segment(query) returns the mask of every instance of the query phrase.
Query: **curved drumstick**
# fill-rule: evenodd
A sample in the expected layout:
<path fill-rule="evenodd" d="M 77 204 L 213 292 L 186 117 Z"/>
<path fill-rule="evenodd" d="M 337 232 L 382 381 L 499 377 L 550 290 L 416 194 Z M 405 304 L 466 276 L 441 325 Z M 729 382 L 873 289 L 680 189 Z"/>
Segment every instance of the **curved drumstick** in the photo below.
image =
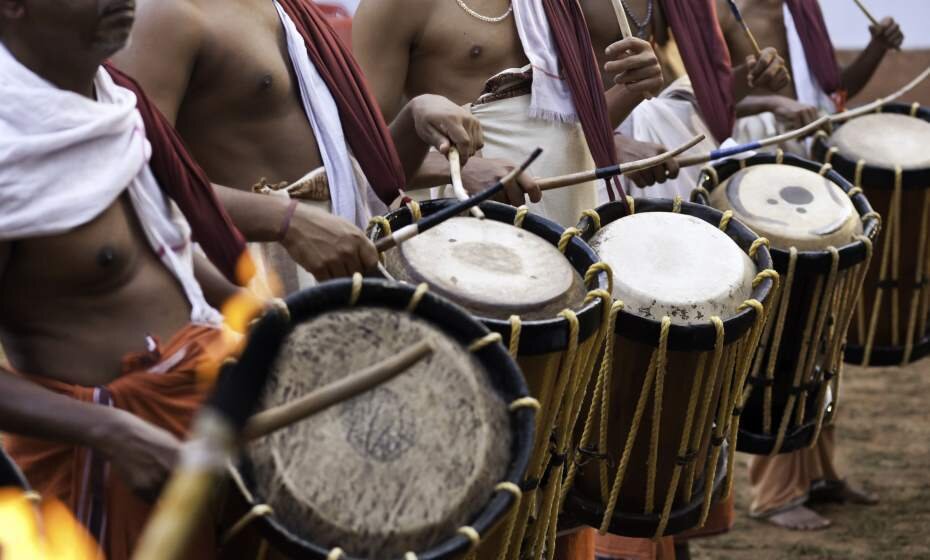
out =
<path fill-rule="evenodd" d="M 611 1 L 621 32 L 623 38 L 628 38 L 633 36 L 629 22 L 620 0 L 611 0 Z"/>
<path fill-rule="evenodd" d="M 325 386 L 291 402 L 261 412 L 251 417 L 243 430 L 242 436 L 244 440 L 250 441 L 266 436 L 280 429 L 319 413 L 332 406 L 357 396 L 391 380 L 434 352 L 432 341 L 424 340 L 388 359 L 364 369 L 350 376 Z"/>
<path fill-rule="evenodd" d="M 454 196 L 457 200 L 467 200 L 469 195 L 464 186 L 461 173 L 462 168 L 460 155 L 458 151 L 455 147 L 450 147 L 447 156 L 449 163 L 452 188 Z M 485 217 L 481 209 L 477 207 L 472 207 L 469 212 L 475 217 L 481 219 Z"/>
<path fill-rule="evenodd" d="M 538 180 L 537 184 L 542 191 L 570 186 L 601 179 L 605 179 L 620 175 L 645 169 L 659 165 L 690 149 L 704 140 L 706 136 L 701 134 L 676 148 L 653 157 L 622 164 Z"/>
<path fill-rule="evenodd" d="M 377 251 L 382 253 L 402 243 L 419 234 L 439 225 L 449 219 L 486 201 L 503 190 L 504 186 L 512 181 L 529 167 L 539 156 L 543 152 L 542 148 L 536 148 L 524 162 L 494 184 L 483 191 L 465 200 L 446 207 L 429 216 L 401 228 L 386 237 L 379 239 L 375 244 Z"/>
<path fill-rule="evenodd" d="M 846 121 L 866 114 L 874 111 L 884 105 L 897 100 L 911 91 L 930 76 L 930 67 L 928 67 L 913 80 L 897 91 L 889 95 L 878 99 L 868 104 L 852 110 L 836 113 L 830 116 L 830 121 L 833 123 Z"/>

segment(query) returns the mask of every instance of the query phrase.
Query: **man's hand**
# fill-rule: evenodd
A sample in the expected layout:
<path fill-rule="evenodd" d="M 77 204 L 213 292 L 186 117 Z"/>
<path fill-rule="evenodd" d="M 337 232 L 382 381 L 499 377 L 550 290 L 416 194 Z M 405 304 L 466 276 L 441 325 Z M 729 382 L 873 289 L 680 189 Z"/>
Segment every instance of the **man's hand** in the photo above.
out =
<path fill-rule="evenodd" d="M 629 137 L 619 134 L 614 134 L 614 143 L 617 157 L 621 164 L 656 156 L 668 150 L 663 146 L 646 142 L 641 142 Z M 625 175 L 630 179 L 641 189 L 659 183 L 664 183 L 669 179 L 675 179 L 679 173 L 679 167 L 677 161 L 673 158 L 657 166 Z"/>
<path fill-rule="evenodd" d="M 468 111 L 442 96 L 427 94 L 414 98 L 410 103 L 416 131 L 420 139 L 444 155 L 448 153 L 450 146 L 457 148 L 463 163 L 483 147 L 484 143 L 480 122 Z"/>
<path fill-rule="evenodd" d="M 371 270 L 377 265 L 378 255 L 374 246 L 361 230 L 347 221 L 317 208 L 304 204 L 298 204 L 284 238 L 282 244 L 294 260 L 321 281 L 333 278 L 350 276 L 356 272 L 365 272 Z"/>
<path fill-rule="evenodd" d="M 112 420 L 102 433 L 98 447 L 107 457 L 119 475 L 133 491 L 146 500 L 154 502 L 176 463 L 181 443 L 172 434 L 125 411 L 113 409 Z"/>
<path fill-rule="evenodd" d="M 778 121 L 787 125 L 792 128 L 800 128 L 818 119 L 820 115 L 817 108 L 800 102 L 785 96 L 773 96 L 772 101 L 771 111 L 775 116 Z"/>
<path fill-rule="evenodd" d="M 470 194 L 475 194 L 490 186 L 514 170 L 517 166 L 510 162 L 504 160 L 474 157 L 462 169 L 462 177 L 465 188 Z M 515 180 L 505 186 L 504 191 L 505 202 L 514 206 L 524 205 L 527 194 L 532 202 L 540 202 L 542 194 L 534 178 L 529 174 L 525 172 L 517 176 Z"/>
<path fill-rule="evenodd" d="M 749 55 L 746 60 L 747 67 L 749 68 L 748 83 L 750 89 L 761 88 L 775 92 L 780 91 L 789 84 L 790 78 L 784 60 L 773 47 L 763 49 L 760 56 Z"/>
<path fill-rule="evenodd" d="M 614 83 L 623 86 L 631 92 L 649 98 L 657 96 L 662 90 L 664 86 L 664 80 L 660 63 L 650 43 L 641 39 L 630 37 L 612 44 L 606 49 L 606 54 L 609 60 L 605 65 L 604 70 L 613 77 Z"/>
<path fill-rule="evenodd" d="M 886 17 L 880 21 L 878 25 L 871 25 L 869 29 L 872 36 L 872 42 L 881 46 L 887 50 L 900 50 L 904 39 L 904 35 L 900 28 L 899 24 L 891 17 Z"/>

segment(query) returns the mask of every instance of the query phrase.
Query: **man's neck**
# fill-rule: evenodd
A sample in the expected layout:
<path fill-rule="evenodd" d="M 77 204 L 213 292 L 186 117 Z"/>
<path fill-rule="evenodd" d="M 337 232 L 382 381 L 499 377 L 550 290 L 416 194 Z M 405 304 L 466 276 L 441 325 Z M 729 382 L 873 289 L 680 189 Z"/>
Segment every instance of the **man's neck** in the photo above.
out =
<path fill-rule="evenodd" d="M 102 61 L 78 60 L 59 55 L 52 58 L 47 58 L 27 47 L 22 43 L 14 38 L 5 38 L 2 43 L 20 63 L 36 74 L 59 88 L 79 94 L 94 99 L 94 77 Z"/>

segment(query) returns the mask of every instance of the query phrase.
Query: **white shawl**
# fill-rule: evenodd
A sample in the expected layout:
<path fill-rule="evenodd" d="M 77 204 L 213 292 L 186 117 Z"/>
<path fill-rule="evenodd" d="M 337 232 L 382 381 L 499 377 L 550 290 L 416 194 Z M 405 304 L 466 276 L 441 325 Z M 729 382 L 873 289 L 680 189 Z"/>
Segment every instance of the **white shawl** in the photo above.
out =
<path fill-rule="evenodd" d="M 791 61 L 795 88 L 799 102 L 815 107 L 826 113 L 836 113 L 836 107 L 830 96 L 826 94 L 809 67 L 805 51 L 794 20 L 786 3 L 783 7 L 783 15 L 785 24 L 789 55 Z"/>
<path fill-rule="evenodd" d="M 525 53 L 533 69 L 533 79 L 529 112 L 529 117 L 560 122 L 578 122 L 578 117 L 567 81 L 562 74 L 553 35 L 546 16 L 542 0 L 513 0 L 512 4 L 516 26 Z"/>
<path fill-rule="evenodd" d="M 178 280 L 191 304 L 191 321 L 197 324 L 220 325 L 222 316 L 207 303 L 194 276 L 189 226 L 162 192 L 148 165 L 152 147 L 146 139 L 142 118 L 136 108 L 136 97 L 132 92 L 116 85 L 101 66 L 95 78 L 97 101 L 56 87 L 20 64 L 4 46 L 0 44 L 0 207 L 0 241 L 61 234 L 94 220 L 127 191 L 146 237 L 157 255 Z"/>

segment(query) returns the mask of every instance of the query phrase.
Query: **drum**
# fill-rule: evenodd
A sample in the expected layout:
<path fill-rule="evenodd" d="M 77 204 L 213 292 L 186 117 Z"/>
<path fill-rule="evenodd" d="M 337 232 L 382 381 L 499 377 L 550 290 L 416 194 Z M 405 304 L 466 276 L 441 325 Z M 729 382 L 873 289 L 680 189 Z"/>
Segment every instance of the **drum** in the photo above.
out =
<path fill-rule="evenodd" d="M 695 198 L 722 211 L 731 211 L 734 217 L 768 240 L 775 268 L 782 280 L 770 307 L 776 311 L 769 318 L 746 385 L 736 450 L 765 456 L 791 452 L 815 444 L 821 428 L 834 420 L 847 329 L 853 317 L 871 257 L 873 243 L 881 224 L 861 190 L 856 190 L 832 168 L 778 152 L 740 160 L 727 160 L 703 171 Z"/>
<path fill-rule="evenodd" d="M 645 538 L 676 534 L 703 525 L 716 491 L 730 491 L 726 476 L 733 471 L 734 446 L 725 444 L 736 437 L 741 389 L 763 329 L 770 296 L 777 278 L 765 242 L 728 214 L 700 205 L 660 199 L 640 199 L 635 202 L 635 213 L 627 216 L 624 204 L 611 203 L 588 212 L 578 226 L 597 253 L 613 269 L 613 304 L 610 315 L 610 337 L 596 381 L 591 385 L 581 431 L 565 485 L 565 513 L 577 521 L 617 535 Z"/>
<path fill-rule="evenodd" d="M 431 289 L 465 307 L 493 331 L 501 334 L 526 377 L 532 395 L 541 405 L 533 456 L 523 488 L 525 493 L 508 557 L 514 558 L 554 546 L 560 484 L 583 394 L 602 343 L 609 306 L 608 275 L 592 250 L 577 235 L 575 228 L 567 230 L 550 221 L 520 209 L 492 202 L 481 205 L 486 220 L 458 216 L 384 254 L 385 273 L 407 282 L 427 282 Z M 374 222 L 370 232 L 372 240 L 445 207 L 453 201 L 435 200 L 418 204 L 413 203 Z"/>
<path fill-rule="evenodd" d="M 243 528 L 258 529 L 264 549 L 289 558 L 347 559 L 384 558 L 458 559 L 473 553 L 489 533 L 512 514 L 532 450 L 536 401 L 528 396 L 526 383 L 499 339 L 460 308 L 428 292 L 427 287 L 410 287 L 357 277 L 333 281 L 288 297 L 292 325 L 278 357 L 273 357 L 271 379 L 262 399 L 264 408 L 280 405 L 381 361 L 422 340 L 433 340 L 434 352 L 396 378 L 360 396 L 249 444 L 243 462 L 233 477 L 237 491 L 248 505 L 244 515 L 229 527 L 223 540 L 227 558 L 241 553 Z"/>
<path fill-rule="evenodd" d="M 884 239 L 875 248 L 875 263 L 865 280 L 862 297 L 850 330 L 846 361 L 869 366 L 905 364 L 930 354 L 930 333 L 927 328 L 930 315 L 930 246 L 928 242 L 930 216 L 930 115 L 930 110 L 898 104 L 884 106 L 880 114 L 870 114 L 850 121 L 837 128 L 832 136 L 818 135 L 812 148 L 815 159 L 830 164 L 857 189 L 863 189 L 873 207 L 884 219 Z"/>

